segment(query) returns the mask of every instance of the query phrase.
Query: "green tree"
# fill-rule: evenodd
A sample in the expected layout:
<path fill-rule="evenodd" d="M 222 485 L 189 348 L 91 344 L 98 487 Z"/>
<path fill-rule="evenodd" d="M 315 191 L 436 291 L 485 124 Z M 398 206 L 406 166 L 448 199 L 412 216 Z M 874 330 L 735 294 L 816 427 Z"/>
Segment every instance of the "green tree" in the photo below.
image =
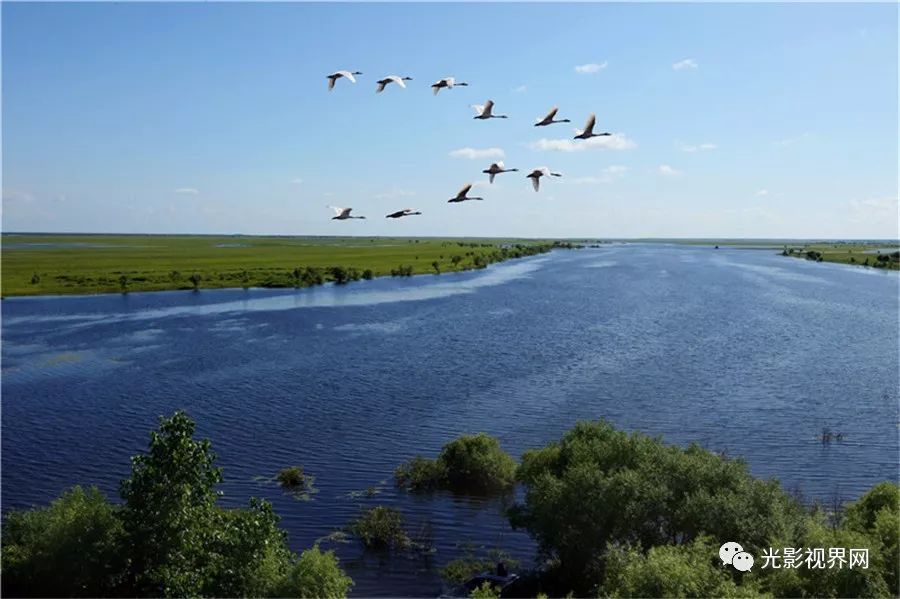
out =
<path fill-rule="evenodd" d="M 107 596 L 116 594 L 125 565 L 123 557 L 122 526 L 116 515 L 116 510 L 96 488 L 92 487 L 86 491 L 77 485 L 64 493 L 47 507 L 10 513 L 3 527 L 2 576 L 2 595 L 7 596 L 50 597 L 73 596 Z"/>
<path fill-rule="evenodd" d="M 130 583 L 137 594 L 164 596 L 193 596 L 201 593 L 211 558 L 208 549 L 215 536 L 217 490 L 213 487 L 221 481 L 221 470 L 214 466 L 215 457 L 208 440 L 193 440 L 195 424 L 184 412 L 178 411 L 170 418 L 161 420 L 159 431 L 152 431 L 148 454 L 132 457 L 132 476 L 122 482 L 120 493 L 124 501 L 122 517 L 131 553 Z"/>
<path fill-rule="evenodd" d="M 192 273 L 188 279 L 193 286 L 194 290 L 199 289 L 200 282 L 202 281 L 202 276 L 197 273 Z"/>

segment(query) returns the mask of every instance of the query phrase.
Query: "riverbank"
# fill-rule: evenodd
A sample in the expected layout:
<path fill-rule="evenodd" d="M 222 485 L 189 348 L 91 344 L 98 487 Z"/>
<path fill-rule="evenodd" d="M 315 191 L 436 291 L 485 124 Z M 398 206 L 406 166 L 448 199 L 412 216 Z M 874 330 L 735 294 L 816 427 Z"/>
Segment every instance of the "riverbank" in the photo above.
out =
<path fill-rule="evenodd" d="M 484 268 L 489 264 L 546 252 L 559 247 L 578 247 L 570 243 L 546 240 L 456 238 L 452 239 L 360 237 L 270 237 L 242 236 L 4 234 L 3 239 L 2 264 L 2 297 L 113 293 L 141 291 L 187 290 L 205 288 L 271 288 L 306 287 L 329 282 L 341 283 L 384 276 L 410 276 L 416 274 L 436 274 Z"/>

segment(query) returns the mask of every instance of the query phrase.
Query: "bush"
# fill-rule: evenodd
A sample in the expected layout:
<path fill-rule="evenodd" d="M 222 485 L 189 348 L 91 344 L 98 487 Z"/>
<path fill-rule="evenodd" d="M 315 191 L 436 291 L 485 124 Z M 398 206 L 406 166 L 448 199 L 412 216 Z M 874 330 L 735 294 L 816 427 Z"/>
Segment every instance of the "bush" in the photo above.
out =
<path fill-rule="evenodd" d="M 287 546 L 285 533 L 277 527 L 278 518 L 268 502 L 253 498 L 245 509 L 225 509 L 216 505 L 219 494 L 214 487 L 222 479 L 208 440 L 194 440 L 194 422 L 181 411 L 162 421 L 158 431 L 152 432 L 149 453 L 132 458 L 132 476 L 121 484 L 122 507 L 112 506 L 95 488 L 86 492 L 77 486 L 47 507 L 10 514 L 3 528 L 2 593 L 7 596 L 303 596 L 343 596 L 353 582 L 340 571 L 333 554 L 310 550 L 299 559 Z"/>
<path fill-rule="evenodd" d="M 560 574 L 578 593 L 599 584 L 608 545 L 648 547 L 689 543 L 703 534 L 719 539 L 740 539 L 747 551 L 759 556 L 773 539 L 795 539 L 805 519 L 800 506 L 782 491 L 776 482 L 762 482 L 751 477 L 744 462 L 729 460 L 693 445 L 684 450 L 638 433 L 629 435 L 603 422 L 580 422 L 558 442 L 524 454 L 518 477 L 526 487 L 525 501 L 509 511 L 512 526 L 526 528 L 537 541 L 542 554 L 558 562 Z"/>
<path fill-rule="evenodd" d="M 365 269 L 362 273 L 362 278 L 366 280 L 372 280 L 374 277 L 374 272 L 370 269 Z"/>
<path fill-rule="evenodd" d="M 473 590 L 469 596 L 473 599 L 500 599 L 500 592 L 488 582 L 484 581 L 481 586 Z"/>
<path fill-rule="evenodd" d="M 7 596 L 34 596 L 45 597 L 114 595 L 121 581 L 124 564 L 121 551 L 123 531 L 115 509 L 95 487 L 86 491 L 77 485 L 47 506 L 27 511 L 10 513 L 3 527 L 2 575 L 2 595 Z"/>
<path fill-rule="evenodd" d="M 447 474 L 447 484 L 452 490 L 482 493 L 491 493 L 506 490 L 515 484 L 516 463 L 509 455 L 503 452 L 497 439 L 484 433 L 473 435 L 464 435 L 444 446 L 438 460 L 443 464 Z"/>
<path fill-rule="evenodd" d="M 302 466 L 292 466 L 281 470 L 276 476 L 276 479 L 283 488 L 289 490 L 298 488 L 305 485 L 306 479 Z"/>
<path fill-rule="evenodd" d="M 396 468 L 394 473 L 396 486 L 407 487 L 413 491 L 432 491 L 441 488 L 447 480 L 446 468 L 442 462 L 425 458 L 421 456 L 417 456 L 408 462 Z"/>
<path fill-rule="evenodd" d="M 333 551 L 322 551 L 316 545 L 302 553 L 290 573 L 288 579 L 276 595 L 283 597 L 294 597 L 324 599 L 334 599 L 346 597 L 353 585 L 352 579 L 344 574 L 339 565 L 339 561 Z"/>
<path fill-rule="evenodd" d="M 349 525 L 350 532 L 359 538 L 366 547 L 375 549 L 404 548 L 410 544 L 410 540 L 403 527 L 403 516 L 398 510 L 383 506 L 379 506 L 363 511 L 359 518 Z"/>
<path fill-rule="evenodd" d="M 645 553 L 634 547 L 610 546 L 607 553 L 605 578 L 598 595 L 605 597 L 750 597 L 758 594 L 745 587 L 739 587 L 733 582 L 730 572 L 716 563 L 719 545 L 708 538 L 699 538 L 686 545 L 666 545 L 651 548 Z"/>
<path fill-rule="evenodd" d="M 397 485 L 417 492 L 444 489 L 460 493 L 491 494 L 506 491 L 512 488 L 515 482 L 516 465 L 514 460 L 501 449 L 497 439 L 483 433 L 475 435 L 464 435 L 445 445 L 436 460 L 430 460 L 421 456 L 417 456 L 395 470 L 395 481 Z"/>

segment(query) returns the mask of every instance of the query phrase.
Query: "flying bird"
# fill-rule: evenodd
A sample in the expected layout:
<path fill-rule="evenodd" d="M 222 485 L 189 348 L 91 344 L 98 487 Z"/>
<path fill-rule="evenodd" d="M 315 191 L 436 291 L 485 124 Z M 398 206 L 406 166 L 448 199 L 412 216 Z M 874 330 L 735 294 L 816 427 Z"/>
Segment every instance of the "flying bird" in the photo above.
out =
<path fill-rule="evenodd" d="M 500 118 L 504 119 L 509 118 L 505 115 L 494 115 L 492 111 L 494 104 L 493 100 L 488 100 L 485 105 L 472 105 L 472 107 L 476 112 L 474 119 L 478 119 L 485 120 L 493 118 Z"/>
<path fill-rule="evenodd" d="M 394 212 L 390 214 L 386 215 L 386 218 L 391 218 L 395 219 L 413 215 L 419 215 L 423 214 L 419 211 L 413 211 L 410 207 L 402 210 Z"/>
<path fill-rule="evenodd" d="M 594 129 L 596 119 L 594 114 L 592 112 L 588 118 L 583 131 L 579 134 L 574 137 L 574 139 L 583 139 L 585 140 L 593 137 L 610 136 L 613 134 L 607 132 L 597 134 L 593 133 L 593 127 Z"/>
<path fill-rule="evenodd" d="M 531 179 L 534 190 L 537 192 L 539 191 L 540 181 L 540 177 L 547 176 L 562 177 L 561 173 L 554 173 L 550 171 L 547 167 L 542 167 L 533 170 L 530 174 L 529 173 L 526 177 Z"/>
<path fill-rule="evenodd" d="M 396 75 L 390 75 L 381 80 L 377 81 L 377 86 L 376 93 L 380 93 L 384 91 L 385 87 L 392 82 L 398 84 L 402 88 L 406 88 L 405 81 L 410 81 L 413 79 L 410 77 L 400 77 Z"/>
<path fill-rule="evenodd" d="M 489 182 L 493 183 L 494 179 L 497 174 L 508 172 L 518 172 L 518 169 L 514 168 L 510 169 L 506 169 L 503 162 L 499 161 L 500 162 L 492 163 L 488 169 L 481 171 L 484 173 L 489 174 Z"/>
<path fill-rule="evenodd" d="M 467 194 L 473 186 L 473 184 L 469 183 L 462 188 L 455 197 L 448 200 L 448 203 L 452 203 L 463 202 L 469 200 L 483 200 L 483 197 L 468 197 Z"/>
<path fill-rule="evenodd" d="M 534 126 L 545 126 L 556 123 L 565 123 L 572 122 L 568 119 L 555 120 L 555 117 L 558 111 L 558 107 L 553 107 L 547 115 L 537 122 L 536 122 Z"/>
<path fill-rule="evenodd" d="M 356 83 L 354 76 L 364 74 L 358 71 L 351 72 L 344 70 L 333 73 L 327 76 L 328 81 L 328 85 L 329 91 L 333 89 L 337 80 L 341 78 L 346 78 L 352 83 Z"/>
<path fill-rule="evenodd" d="M 456 82 L 454 77 L 448 77 L 439 80 L 435 83 L 431 85 L 434 95 L 437 95 L 440 90 L 445 88 L 447 89 L 451 89 L 456 86 L 468 86 L 468 83 L 462 82 Z"/>
<path fill-rule="evenodd" d="M 367 218 L 364 216 L 351 216 L 352 208 L 343 208 L 331 206 L 331 207 L 335 212 L 336 216 L 332 217 L 332 220 L 362 219 Z"/>

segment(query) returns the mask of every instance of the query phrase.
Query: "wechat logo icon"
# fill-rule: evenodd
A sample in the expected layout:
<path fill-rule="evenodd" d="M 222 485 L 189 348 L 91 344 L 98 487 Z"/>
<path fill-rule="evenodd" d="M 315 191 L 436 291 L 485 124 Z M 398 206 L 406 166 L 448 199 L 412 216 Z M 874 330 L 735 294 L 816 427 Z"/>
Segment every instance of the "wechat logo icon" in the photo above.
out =
<path fill-rule="evenodd" d="M 744 551 L 743 547 L 738 543 L 734 542 L 726 542 L 720 547 L 719 556 L 724 565 L 732 565 L 736 570 L 744 572 L 750 571 L 754 563 L 754 559 L 752 555 Z"/>

